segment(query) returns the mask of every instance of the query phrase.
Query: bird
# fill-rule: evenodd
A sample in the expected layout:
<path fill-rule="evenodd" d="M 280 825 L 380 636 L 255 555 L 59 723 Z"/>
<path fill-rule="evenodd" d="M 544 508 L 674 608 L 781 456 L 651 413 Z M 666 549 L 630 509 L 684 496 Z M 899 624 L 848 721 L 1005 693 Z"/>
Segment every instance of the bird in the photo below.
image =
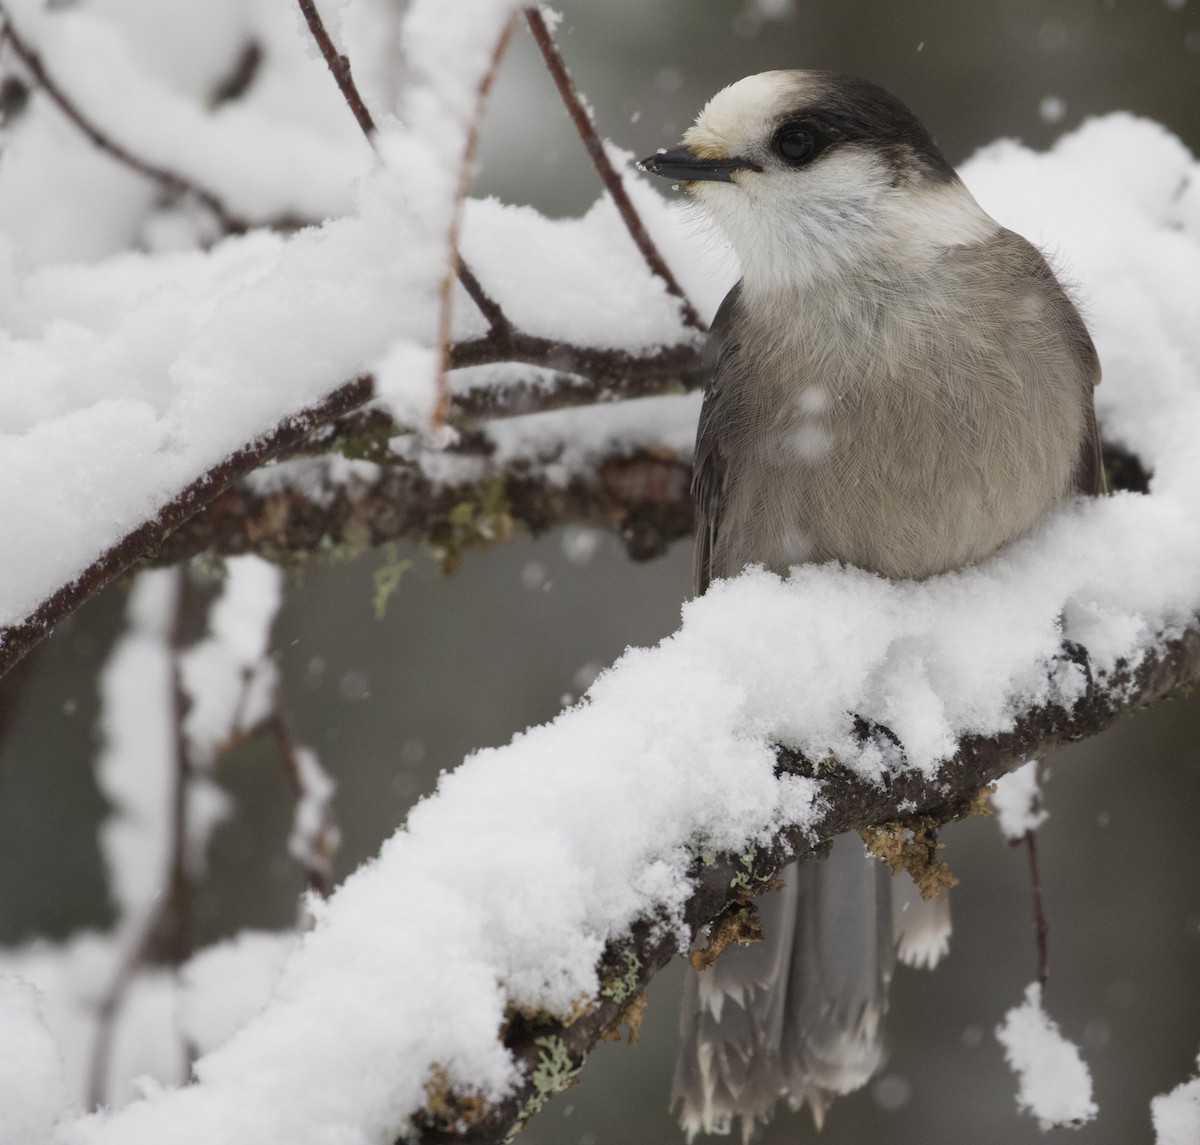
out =
<path fill-rule="evenodd" d="M 1106 491 L 1093 391 L 1101 376 L 1097 352 L 1080 311 L 1039 249 L 985 213 L 912 110 L 883 87 L 851 75 L 810 69 L 752 74 L 711 97 L 680 143 L 640 161 L 642 169 L 680 184 L 731 245 L 743 273 L 715 313 L 705 348 L 705 384 L 694 453 L 695 593 L 754 564 L 785 577 L 796 564 L 834 561 L 898 580 L 923 580 L 979 561 L 1035 529 L 1071 497 Z M 780 1097 L 797 1110 L 807 1103 L 819 1128 L 832 1098 L 865 1086 L 884 1061 L 883 1025 L 895 960 L 932 966 L 949 945 L 949 913 L 944 897 L 927 904 L 848 835 L 836 838 L 825 861 L 792 863 L 782 874 L 783 888 L 758 900 L 765 941 L 728 948 L 709 970 L 687 973 L 673 1099 L 689 1139 L 701 1132 L 728 1133 L 737 1118 L 745 1140 L 770 1119 Z"/>

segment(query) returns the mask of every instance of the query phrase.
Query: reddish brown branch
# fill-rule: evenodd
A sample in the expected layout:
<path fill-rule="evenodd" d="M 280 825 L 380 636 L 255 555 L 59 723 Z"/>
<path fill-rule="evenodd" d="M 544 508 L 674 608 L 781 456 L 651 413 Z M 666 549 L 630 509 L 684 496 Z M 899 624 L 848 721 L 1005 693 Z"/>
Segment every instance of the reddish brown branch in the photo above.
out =
<path fill-rule="evenodd" d="M 491 57 L 477 88 L 474 112 L 466 129 L 458 181 L 454 194 L 448 237 L 449 265 L 443 277 L 439 310 L 437 343 L 439 358 L 437 400 L 432 423 L 438 426 L 444 424 L 451 406 L 447 374 L 450 364 L 450 349 L 452 336 L 453 282 L 456 275 L 468 291 L 484 294 L 482 287 L 473 273 L 468 269 L 458 253 L 464 203 L 473 179 L 480 124 L 489 94 L 515 26 L 515 17 L 509 17 L 493 49 Z M 508 329 L 508 324 L 497 304 L 489 298 L 480 307 L 491 324 L 492 331 Z"/>
<path fill-rule="evenodd" d="M 703 380 L 702 352 L 698 343 L 681 343 L 638 355 L 624 350 L 575 345 L 511 330 L 492 331 L 485 337 L 457 343 L 451 347 L 451 368 L 516 362 L 553 370 L 579 380 L 563 380 L 547 385 L 521 382 L 469 391 L 454 396 L 448 420 L 479 420 L 633 397 L 651 396 L 697 388 Z M 533 409 L 525 398 L 537 395 Z"/>
<path fill-rule="evenodd" d="M 1037 957 L 1037 975 L 1039 984 L 1044 992 L 1048 982 L 1048 925 L 1044 909 L 1035 832 L 1031 830 L 1026 833 L 1023 841 L 1027 851 L 1030 871 Z"/>
<path fill-rule="evenodd" d="M 297 0 L 313 38 L 347 105 L 369 142 L 376 132 L 376 125 L 354 82 L 348 58 L 337 50 L 322 20 L 313 0 Z"/>
<path fill-rule="evenodd" d="M 226 233 L 243 233 L 251 224 L 229 210 L 221 198 L 213 192 L 174 171 L 137 156 L 87 117 L 47 71 L 39 55 L 15 30 L 10 19 L 5 15 L 0 31 L 0 40 L 6 40 L 38 85 L 73 125 L 99 149 L 118 162 L 159 184 L 168 193 L 192 196 L 212 212 Z"/>
<path fill-rule="evenodd" d="M 651 238 L 627 193 L 620 177 L 610 161 L 589 114 L 571 80 L 562 57 L 556 47 L 549 29 L 539 9 L 532 7 L 525 9 L 526 20 L 568 112 L 605 187 L 608 191 L 630 235 L 651 271 L 663 282 L 668 292 L 679 300 L 684 323 L 698 330 L 705 330 L 704 325 Z"/>
<path fill-rule="evenodd" d="M 284 420 L 277 427 L 235 452 L 185 487 L 149 520 L 114 544 L 76 578 L 50 595 L 22 622 L 0 629 L 0 676 L 14 665 L 60 621 L 135 563 L 156 553 L 173 531 L 214 500 L 237 479 L 256 469 L 280 453 L 294 448 L 315 429 L 368 402 L 374 392 L 372 379 L 364 375 L 345 383 L 317 404 Z"/>

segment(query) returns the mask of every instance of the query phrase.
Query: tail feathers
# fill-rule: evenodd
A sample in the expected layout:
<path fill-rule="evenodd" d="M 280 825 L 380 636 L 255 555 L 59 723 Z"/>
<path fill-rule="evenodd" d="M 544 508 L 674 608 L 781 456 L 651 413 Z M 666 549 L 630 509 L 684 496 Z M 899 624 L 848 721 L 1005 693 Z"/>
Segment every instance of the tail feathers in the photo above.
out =
<path fill-rule="evenodd" d="M 681 1020 L 682 1049 L 676 1069 L 672 1100 L 690 1140 L 699 1132 L 729 1134 L 735 1119 L 740 1119 L 743 1139 L 749 1141 L 757 1125 L 767 1123 L 780 1097 L 796 1109 L 808 1104 L 819 1127 L 832 1098 L 864 1086 L 883 1062 L 882 1026 L 893 963 L 889 881 L 883 865 L 866 858 L 857 836 L 836 839 L 826 862 L 793 864 L 783 874 L 784 890 L 759 900 L 760 917 L 767 937 L 763 943 L 729 949 L 707 972 L 687 976 Z"/>
<path fill-rule="evenodd" d="M 892 925 L 897 957 L 904 964 L 916 968 L 933 969 L 948 952 L 952 927 L 948 891 L 944 890 L 934 899 L 925 901 L 911 878 L 901 874 L 892 880 Z"/>

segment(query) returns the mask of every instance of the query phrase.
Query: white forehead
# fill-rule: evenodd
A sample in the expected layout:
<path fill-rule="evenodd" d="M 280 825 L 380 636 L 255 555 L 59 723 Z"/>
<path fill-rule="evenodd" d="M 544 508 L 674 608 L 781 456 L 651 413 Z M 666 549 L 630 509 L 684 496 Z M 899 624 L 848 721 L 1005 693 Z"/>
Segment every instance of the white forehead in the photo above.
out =
<path fill-rule="evenodd" d="M 704 157 L 726 155 L 751 141 L 761 138 L 765 126 L 787 107 L 796 105 L 805 95 L 806 73 L 793 71 L 772 71 L 749 76 L 724 88 L 710 99 L 697 118 L 695 125 L 685 133 L 683 142 Z"/>

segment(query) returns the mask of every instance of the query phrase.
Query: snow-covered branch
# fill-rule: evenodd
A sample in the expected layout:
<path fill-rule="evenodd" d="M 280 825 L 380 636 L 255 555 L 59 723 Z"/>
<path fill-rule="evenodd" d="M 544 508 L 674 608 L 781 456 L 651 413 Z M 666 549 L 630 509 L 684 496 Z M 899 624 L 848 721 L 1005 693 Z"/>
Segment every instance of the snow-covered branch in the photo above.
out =
<path fill-rule="evenodd" d="M 223 36 L 202 0 L 140 39 L 157 6 L 3 2 L 14 26 L 1 62 L 41 82 L 8 132 L 0 175 L 1 376 L 18 380 L 0 401 L 0 482 L 23 495 L 0 503 L 11 558 L 0 564 L 0 671 L 119 573 L 143 561 L 178 562 L 199 552 L 286 554 L 419 536 L 452 564 L 464 548 L 569 520 L 618 527 L 636 555 L 651 555 L 690 529 L 689 462 L 702 363 L 681 296 L 709 315 L 737 273 L 720 249 L 703 251 L 691 222 L 602 147 L 617 181 L 582 219 L 556 220 L 492 200 L 460 200 L 480 106 L 516 8 L 506 0 L 328 4 L 324 60 L 292 5 L 229 5 Z M 966 181 L 997 219 L 1054 248 L 1081 282 L 1106 375 L 1097 402 L 1122 493 L 1065 509 L 1035 534 L 977 566 L 921 583 L 890 583 L 847 567 L 798 567 L 786 581 L 754 569 L 685 606 L 680 630 L 654 649 L 629 651 L 572 710 L 449 773 L 372 862 L 311 908 L 316 923 L 276 975 L 292 938 L 197 955 L 181 973 L 202 980 L 187 1037 L 203 1050 L 187 1088 L 154 1088 L 115 1114 L 75 1115 L 46 1063 L 31 1106 L 43 1136 L 66 1145 L 176 1145 L 214 1141 L 500 1140 L 574 1077 L 589 1047 L 638 1015 L 644 983 L 703 926 L 767 886 L 781 863 L 850 828 L 964 812 L 982 786 L 1026 760 L 1200 679 L 1200 368 L 1200 169 L 1177 141 L 1149 122 L 1118 115 L 1087 124 L 1046 154 L 998 143 L 965 167 Z M 240 699 L 250 678 L 267 678 L 265 634 L 279 598 L 277 581 L 207 649 L 234 689 L 205 751 L 246 725 Z M 323 777 L 273 723 L 303 800 L 294 843 L 316 883 L 333 838 Z M 0 980 L 30 1063 L 50 1062 L 34 999 Z M 256 227 L 215 240 L 200 187 L 234 219 L 325 219 L 293 233 Z M 225 973 L 224 957 L 260 972 L 229 1022 L 199 1032 L 208 999 L 254 975 Z M 215 108 L 209 99 L 249 43 L 262 45 L 255 81 Z M 369 146 L 325 67 L 354 55 L 357 97 L 372 126 Z M 630 206 L 679 283 L 671 290 L 630 237 Z M 25 977 L 48 963 L 26 950 L 5 961 Z M 587 110 L 559 70 L 560 87 L 584 122 Z"/>

